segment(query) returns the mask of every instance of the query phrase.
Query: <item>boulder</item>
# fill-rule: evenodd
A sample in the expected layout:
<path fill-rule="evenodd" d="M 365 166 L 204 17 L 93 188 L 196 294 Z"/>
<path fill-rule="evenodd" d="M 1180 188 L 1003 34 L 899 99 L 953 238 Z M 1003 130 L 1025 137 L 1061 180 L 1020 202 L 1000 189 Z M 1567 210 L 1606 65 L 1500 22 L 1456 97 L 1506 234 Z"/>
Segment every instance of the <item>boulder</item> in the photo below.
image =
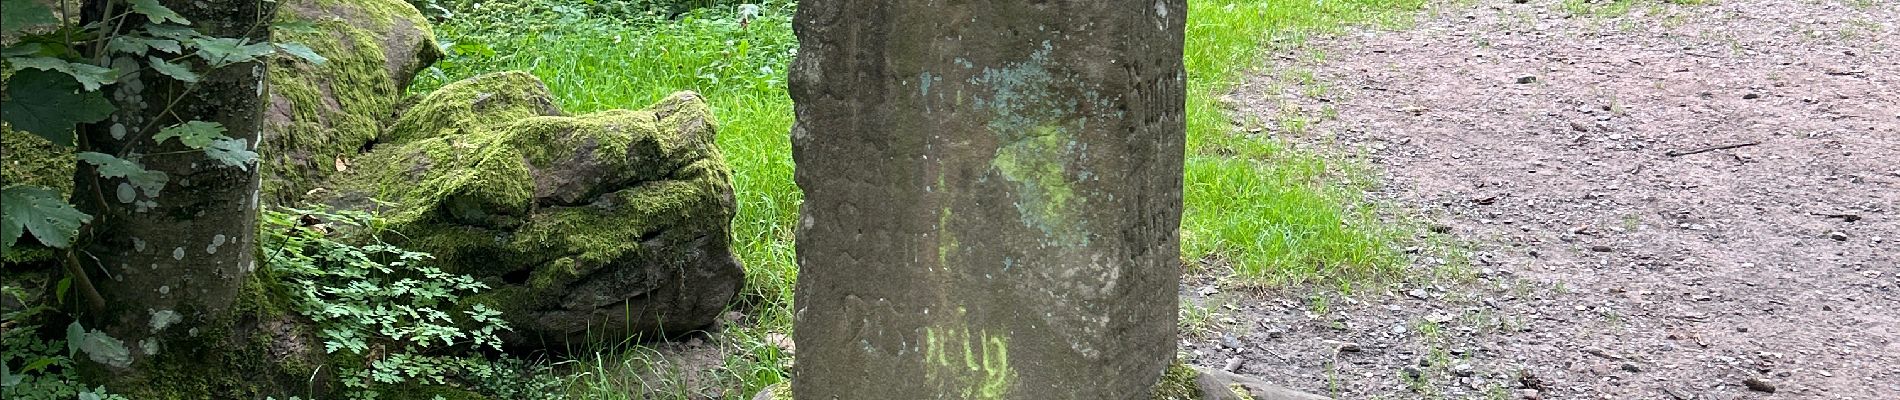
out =
<path fill-rule="evenodd" d="M 347 170 L 353 156 L 376 139 L 383 127 L 394 120 L 406 88 L 416 75 L 442 56 L 430 26 L 424 16 L 405 0 L 284 0 L 277 16 L 273 33 L 277 42 L 303 44 L 325 59 L 321 64 L 288 54 L 274 55 L 268 73 L 270 87 L 265 126 L 259 140 L 265 203 L 294 204 L 308 191 L 339 170 Z"/>
<path fill-rule="evenodd" d="M 388 140 L 358 158 L 353 167 L 333 177 L 316 197 L 336 207 L 380 212 L 402 236 L 399 245 L 433 254 L 445 271 L 476 276 L 492 288 L 470 299 L 501 311 L 515 330 L 504 338 L 513 346 L 535 348 L 584 348 L 595 339 L 622 340 L 635 335 L 670 335 L 709 325 L 739 290 L 744 270 L 731 251 L 729 225 L 735 206 L 728 168 L 714 145 L 715 125 L 707 105 L 694 93 L 681 91 L 642 111 L 615 110 L 570 117 L 561 115 L 541 81 L 524 72 L 501 72 L 454 83 L 424 97 L 385 133 Z"/>

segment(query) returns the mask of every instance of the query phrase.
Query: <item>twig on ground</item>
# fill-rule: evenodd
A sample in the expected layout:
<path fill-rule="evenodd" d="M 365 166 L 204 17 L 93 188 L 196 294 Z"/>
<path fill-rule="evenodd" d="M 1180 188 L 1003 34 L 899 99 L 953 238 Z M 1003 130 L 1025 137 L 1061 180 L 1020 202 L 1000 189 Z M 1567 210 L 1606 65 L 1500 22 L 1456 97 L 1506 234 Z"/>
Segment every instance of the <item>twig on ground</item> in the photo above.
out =
<path fill-rule="evenodd" d="M 1671 150 L 1665 154 L 1672 157 L 1695 154 L 1719 150 L 1731 149 L 1736 148 L 1759 145 L 1759 141 L 1745 142 L 1684 150 Z"/>

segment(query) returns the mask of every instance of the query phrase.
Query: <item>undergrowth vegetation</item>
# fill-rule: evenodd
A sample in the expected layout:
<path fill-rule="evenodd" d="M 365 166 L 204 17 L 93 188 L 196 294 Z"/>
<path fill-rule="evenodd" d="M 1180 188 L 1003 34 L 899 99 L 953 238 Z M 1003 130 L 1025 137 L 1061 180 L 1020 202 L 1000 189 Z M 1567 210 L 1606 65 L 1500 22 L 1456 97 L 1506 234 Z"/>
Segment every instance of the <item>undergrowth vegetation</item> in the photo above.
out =
<path fill-rule="evenodd" d="M 697 90 L 711 103 L 720 122 L 718 143 L 731 166 L 739 209 L 733 227 L 736 250 L 749 271 L 738 323 L 705 340 L 726 356 L 684 369 L 680 357 L 637 344 L 575 351 L 591 357 L 564 365 L 576 377 L 567 393 L 584 398 L 628 398 L 649 396 L 741 398 L 787 378 L 791 355 L 779 346 L 791 329 L 791 290 L 797 274 L 792 255 L 793 228 L 801 195 L 793 181 L 788 133 L 794 116 L 783 76 L 797 46 L 789 24 L 795 5 L 788 0 L 768 0 L 753 7 L 721 1 L 688 10 L 634 6 L 653 2 L 560 2 L 549 0 L 509 0 L 482 2 L 455 0 L 435 6 L 443 17 L 436 30 L 450 54 L 410 89 L 417 94 L 482 72 L 528 70 L 545 81 L 567 111 L 581 113 L 617 108 L 641 108 L 677 90 Z M 1189 76 L 1186 214 L 1183 223 L 1183 256 L 1191 267 L 1214 266 L 1210 273 L 1234 272 L 1230 282 L 1263 286 L 1292 286 L 1376 279 L 1396 274 L 1399 260 L 1393 243 L 1407 233 L 1380 223 L 1363 197 L 1369 181 L 1365 173 L 1321 155 L 1291 149 L 1279 139 L 1238 129 L 1216 100 L 1244 78 L 1264 51 L 1298 42 L 1303 36 L 1352 24 L 1381 21 L 1421 7 L 1424 0 L 1309 0 L 1234 2 L 1215 0 L 1190 0 L 1186 62 Z"/>

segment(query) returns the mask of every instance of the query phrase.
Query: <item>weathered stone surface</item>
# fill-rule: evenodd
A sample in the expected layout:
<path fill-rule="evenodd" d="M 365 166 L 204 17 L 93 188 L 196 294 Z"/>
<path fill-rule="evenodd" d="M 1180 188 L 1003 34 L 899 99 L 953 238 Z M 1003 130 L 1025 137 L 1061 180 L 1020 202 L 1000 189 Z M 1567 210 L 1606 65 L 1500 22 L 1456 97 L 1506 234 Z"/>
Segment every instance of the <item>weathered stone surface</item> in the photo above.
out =
<path fill-rule="evenodd" d="M 270 90 L 264 133 L 259 142 L 265 203 L 294 205 L 307 192 L 340 169 L 347 170 L 356 153 L 375 140 L 383 127 L 393 121 L 405 90 L 416 74 L 441 56 L 432 31 L 423 15 L 405 0 L 283 0 L 273 33 L 279 42 L 304 44 L 328 60 L 320 65 L 286 53 L 273 56 L 269 73 Z"/>
<path fill-rule="evenodd" d="M 333 178 L 321 198 L 327 203 L 350 209 L 374 209 L 389 218 L 408 248 L 432 253 L 444 270 L 477 276 L 493 288 L 471 299 L 500 310 L 515 330 L 503 338 L 518 347 L 585 348 L 592 339 L 622 340 L 632 335 L 680 333 L 709 324 L 741 287 L 744 271 L 730 249 L 729 224 L 735 210 L 729 171 L 714 143 L 715 126 L 707 105 L 693 92 L 680 92 L 642 111 L 614 110 L 573 117 L 559 116 L 543 83 L 523 71 L 483 75 L 447 86 L 424 98 L 384 135 L 393 139 L 361 157 L 354 168 Z"/>
<path fill-rule="evenodd" d="M 1185 9 L 1182 1 L 928 1 L 866 4 L 834 0 L 800 2 L 794 25 L 801 47 L 789 77 L 798 120 L 792 131 L 797 182 L 806 194 L 798 235 L 800 278 L 796 289 L 798 361 L 792 386 L 799 399 L 1137 399 L 1145 397 L 1174 356 L 1179 268 L 1177 231 L 1181 209 L 1184 90 L 1182 46 Z"/>

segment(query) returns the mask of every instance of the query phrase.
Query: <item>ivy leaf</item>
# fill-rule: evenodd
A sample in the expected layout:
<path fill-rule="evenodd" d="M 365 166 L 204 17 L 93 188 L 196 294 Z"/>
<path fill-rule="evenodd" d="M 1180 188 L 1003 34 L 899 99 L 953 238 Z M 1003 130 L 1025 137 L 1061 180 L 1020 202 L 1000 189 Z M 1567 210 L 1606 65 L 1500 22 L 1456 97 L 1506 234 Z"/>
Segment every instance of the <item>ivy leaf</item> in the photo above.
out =
<path fill-rule="evenodd" d="M 188 25 L 191 23 L 183 17 L 167 7 L 161 4 L 156 0 L 131 0 L 132 12 L 145 15 L 152 23 L 158 23 L 173 22 L 182 25 Z"/>
<path fill-rule="evenodd" d="M 257 159 L 257 154 L 249 149 L 248 140 L 227 138 L 217 140 L 208 147 L 204 148 L 207 157 L 217 160 L 228 166 L 237 167 L 243 170 L 248 170 L 249 164 Z"/>
<path fill-rule="evenodd" d="M 59 73 L 37 70 L 22 70 L 13 75 L 5 88 L 8 100 L 5 107 L 0 107 L 0 117 L 14 128 L 33 133 L 63 146 L 71 146 L 74 140 L 73 129 L 76 124 L 99 122 L 110 116 L 117 109 L 98 91 L 81 91 L 82 85 L 70 78 Z"/>
<path fill-rule="evenodd" d="M 277 47 L 286 53 L 300 58 L 314 65 L 321 65 L 327 62 L 328 59 L 317 53 L 312 49 L 300 43 L 276 43 Z"/>
<path fill-rule="evenodd" d="M 15 33 L 36 26 L 57 23 L 57 19 L 50 8 L 34 0 L 2 0 L 0 4 L 6 11 L 0 14 L 0 32 Z"/>
<path fill-rule="evenodd" d="M 0 190 L 0 225 L 0 253 L 10 249 L 23 234 L 29 232 L 42 244 L 55 248 L 68 248 L 82 225 L 90 221 L 92 217 L 75 209 L 56 193 L 46 187 L 17 185 Z"/>
<path fill-rule="evenodd" d="M 187 67 L 171 63 L 160 58 L 156 57 L 148 57 L 148 61 L 153 69 L 160 73 L 182 82 L 195 83 L 199 81 L 199 76 Z"/>
<path fill-rule="evenodd" d="M 98 175 L 107 178 L 125 178 L 134 186 L 142 190 L 149 196 L 154 195 L 160 191 L 168 181 L 168 176 L 162 172 L 147 170 L 139 163 L 107 154 L 95 152 L 81 152 L 74 155 L 79 159 L 95 166 Z M 121 202 L 129 202 L 133 197 L 127 192 L 121 192 L 120 197 Z"/>
<path fill-rule="evenodd" d="M 117 75 L 109 68 L 83 63 L 75 63 L 51 57 L 32 57 L 28 58 L 10 58 L 16 68 L 24 70 L 28 68 L 60 72 L 70 75 L 88 91 L 97 91 L 101 85 L 116 82 Z"/>
<path fill-rule="evenodd" d="M 217 139 L 225 138 L 226 129 L 220 123 L 201 121 L 190 121 L 164 128 L 153 139 L 159 144 L 163 144 L 167 139 L 178 138 L 180 142 L 193 149 L 202 149 L 210 145 Z"/>
<path fill-rule="evenodd" d="M 247 43 L 245 39 L 231 38 L 198 37 L 191 40 L 197 48 L 197 55 L 207 61 L 214 67 L 249 61 L 275 51 L 270 43 Z"/>

